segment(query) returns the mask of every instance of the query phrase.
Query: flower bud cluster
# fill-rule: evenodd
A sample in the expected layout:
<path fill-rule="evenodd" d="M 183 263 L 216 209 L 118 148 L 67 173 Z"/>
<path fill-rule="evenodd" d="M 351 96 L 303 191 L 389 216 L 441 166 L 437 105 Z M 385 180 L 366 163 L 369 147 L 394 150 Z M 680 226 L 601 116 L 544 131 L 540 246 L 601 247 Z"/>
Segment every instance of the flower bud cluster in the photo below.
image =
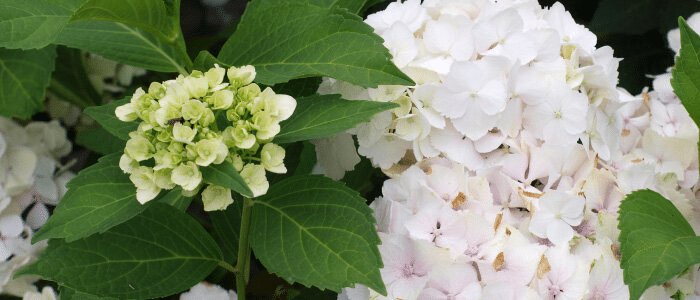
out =
<path fill-rule="evenodd" d="M 290 117 L 296 106 L 296 100 L 287 95 L 275 94 L 269 87 L 264 90 L 252 82 L 255 77 L 255 69 L 251 66 L 224 68 L 216 66 L 206 72 L 195 71 L 190 75 L 159 83 L 153 82 L 146 91 L 140 88 L 133 95 L 130 102 L 116 108 L 116 117 L 125 122 L 141 120 L 137 130 L 131 133 L 120 162 L 121 169 L 129 175 L 137 190 L 137 201 L 144 203 L 155 198 L 162 189 L 171 189 L 177 186 L 181 187 L 184 194 L 193 195 L 204 185 L 200 168 L 229 161 L 235 167 L 256 196 L 266 193 L 269 185 L 265 176 L 265 170 L 276 173 L 285 173 L 286 169 L 283 163 L 285 152 L 282 147 L 270 142 L 280 130 L 279 122 Z M 222 210 L 232 202 L 230 189 L 209 184 L 202 193 L 205 210 Z"/>

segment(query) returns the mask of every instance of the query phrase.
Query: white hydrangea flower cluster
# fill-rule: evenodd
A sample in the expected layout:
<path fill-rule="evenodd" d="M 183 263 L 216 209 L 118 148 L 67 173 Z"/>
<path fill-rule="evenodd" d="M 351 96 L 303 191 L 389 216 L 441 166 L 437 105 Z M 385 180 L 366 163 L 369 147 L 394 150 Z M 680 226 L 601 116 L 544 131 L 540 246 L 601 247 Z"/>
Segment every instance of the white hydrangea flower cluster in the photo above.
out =
<path fill-rule="evenodd" d="M 197 71 L 188 76 L 180 76 L 176 79 L 150 85 L 147 92 L 142 89 L 137 89 L 129 103 L 117 107 L 115 113 L 121 121 L 141 120 L 138 129 L 131 133 L 120 162 L 121 169 L 130 175 L 131 180 L 137 188 L 137 201 L 144 203 L 155 198 L 162 189 L 170 189 L 180 185 L 184 194 L 193 195 L 204 185 L 199 168 L 228 161 L 232 163 L 256 196 L 266 193 L 269 185 L 265 176 L 265 170 L 276 173 L 286 173 L 283 161 L 286 152 L 282 147 L 270 142 L 280 130 L 279 122 L 290 117 L 296 106 L 296 100 L 288 95 L 275 94 L 269 87 L 262 91 L 258 85 L 252 82 L 256 74 L 253 66 L 225 69 L 217 66 L 204 73 Z M 209 184 L 202 193 L 205 211 L 222 210 L 233 202 L 230 189 Z M 152 167 L 145 164 L 152 158 L 154 162 Z M 224 77 L 228 77 L 228 82 L 224 82 Z"/>
<path fill-rule="evenodd" d="M 11 120 L 0 116 L 0 293 L 10 294 L 21 297 L 27 292 L 38 292 L 33 284 L 39 277 L 27 276 L 11 279 L 15 272 L 36 260 L 37 256 L 47 246 L 45 241 L 31 245 L 31 239 L 35 231 L 42 227 L 48 219 L 50 214 L 49 206 L 55 206 L 66 192 L 65 184 L 76 175 L 67 170 L 68 166 L 61 165 L 60 159 L 70 153 L 72 146 L 66 135 L 66 131 L 56 120 L 49 122 L 32 122 L 22 126 Z"/>
<path fill-rule="evenodd" d="M 84 52 L 82 64 L 85 68 L 86 75 L 95 89 L 102 97 L 104 104 L 114 101 L 113 93 L 123 93 L 127 87 L 131 85 L 134 78 L 145 75 L 147 70 L 123 64 L 104 58 L 100 56 Z M 45 104 L 46 110 L 52 119 L 60 120 L 65 125 L 73 128 L 77 130 L 81 130 L 93 127 L 97 125 L 95 121 L 87 115 L 83 113 L 81 108 L 66 101 L 47 91 L 47 100 Z"/>
<path fill-rule="evenodd" d="M 634 96 L 616 86 L 617 62 L 608 46 L 595 50 L 595 36 L 573 20 L 560 4 L 543 10 L 533 1 L 471 1 L 428 0 L 393 4 L 366 20 L 384 37 L 397 65 L 419 84 L 415 87 L 381 87 L 368 91 L 326 79 L 322 92 L 342 92 L 346 98 L 397 102 L 403 106 L 373 118 L 372 122 L 356 127 L 360 151 L 393 178 L 385 182 L 382 195 L 371 204 L 382 243 L 379 247 L 385 267 L 380 271 L 389 295 L 384 297 L 363 286 L 345 289 L 338 299 L 629 299 L 619 263 L 618 207 L 625 195 L 635 190 L 649 188 L 662 194 L 676 205 L 697 232 L 700 228 L 700 186 L 698 182 L 698 129 L 670 87 L 670 74 L 657 76 L 653 91 Z M 648 290 L 641 299 L 668 299 L 678 291 L 689 299 L 700 299 L 700 271 L 696 266 L 683 276 Z M 473 42 L 473 49 L 467 63 L 448 51 L 438 55 L 428 49 L 442 43 L 451 45 L 447 50 Z M 449 24 L 470 24 L 473 35 L 468 43 L 460 40 L 442 20 L 451 20 Z M 421 126 L 415 139 L 405 139 L 405 120 L 415 118 Z M 417 47 L 406 54 L 394 45 Z M 429 35 L 430 26 L 443 26 Z M 405 35 L 385 32 L 406 30 Z M 536 54 L 527 55 L 532 43 Z M 436 42 L 424 42 L 430 36 L 436 37 Z M 512 37 L 499 31 L 513 30 Z M 475 46 L 487 39 L 486 47 Z M 475 129 L 485 135 L 474 137 Z M 421 89 L 431 84 L 430 92 Z M 557 43 L 544 43 L 550 38 Z"/>
<path fill-rule="evenodd" d="M 480 0 L 458 1 L 435 0 L 423 1 L 412 0 L 390 4 L 387 9 L 369 16 L 366 21 L 384 39 L 396 65 L 416 82 L 416 86 L 380 86 L 375 89 L 364 89 L 326 78 L 318 91 L 323 94 L 340 93 L 346 98 L 398 103 L 401 107 L 375 115 L 369 123 L 359 125 L 354 131 L 359 143 L 358 152 L 389 173 L 396 173 L 412 163 L 427 158 L 442 156 L 464 164 L 469 170 L 477 170 L 493 164 L 493 157 L 512 145 L 519 145 L 526 141 L 533 141 L 536 147 L 547 145 L 571 146 L 582 140 L 585 152 L 594 150 L 602 160 L 610 160 L 617 149 L 621 128 L 615 114 L 620 105 L 616 89 L 618 59 L 613 57 L 611 47 L 596 48 L 596 35 L 577 23 L 559 2 L 545 10 L 534 0 L 510 1 L 490 1 Z"/>
<path fill-rule="evenodd" d="M 238 298 L 237 293 L 232 290 L 226 290 L 222 287 L 218 285 L 205 282 L 201 282 L 196 285 L 186 292 L 183 292 L 180 296 L 179 300 L 237 300 Z"/>

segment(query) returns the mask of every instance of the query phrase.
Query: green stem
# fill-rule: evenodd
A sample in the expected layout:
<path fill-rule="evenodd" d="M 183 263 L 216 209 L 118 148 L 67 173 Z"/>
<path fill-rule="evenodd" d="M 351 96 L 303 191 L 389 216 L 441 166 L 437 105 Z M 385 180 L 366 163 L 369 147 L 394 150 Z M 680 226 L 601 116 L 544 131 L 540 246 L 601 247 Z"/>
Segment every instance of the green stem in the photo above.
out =
<path fill-rule="evenodd" d="M 245 300 L 245 289 L 249 274 L 248 275 L 250 266 L 249 262 L 250 258 L 249 233 L 253 203 L 251 199 L 243 196 L 244 202 L 241 223 L 238 254 L 237 264 L 235 269 L 237 292 L 239 300 Z"/>
<path fill-rule="evenodd" d="M 230 272 L 234 273 L 238 272 L 236 271 L 238 270 L 231 265 L 224 261 L 219 261 L 218 267 L 219 266 L 224 269 L 225 269 Z"/>

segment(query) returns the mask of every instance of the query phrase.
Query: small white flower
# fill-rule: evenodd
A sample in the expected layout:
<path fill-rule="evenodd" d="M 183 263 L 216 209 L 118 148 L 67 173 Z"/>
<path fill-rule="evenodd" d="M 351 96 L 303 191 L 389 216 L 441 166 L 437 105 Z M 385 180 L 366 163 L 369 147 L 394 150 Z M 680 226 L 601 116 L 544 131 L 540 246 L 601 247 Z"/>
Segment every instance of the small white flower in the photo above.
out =
<path fill-rule="evenodd" d="M 543 238 L 547 238 L 556 245 L 562 245 L 568 242 L 574 236 L 574 232 L 571 226 L 576 226 L 580 224 L 583 218 L 583 210 L 585 203 L 584 197 L 571 195 L 565 192 L 554 190 L 547 190 L 539 200 L 539 207 L 532 216 L 529 227 L 530 232 L 539 237 Z"/>

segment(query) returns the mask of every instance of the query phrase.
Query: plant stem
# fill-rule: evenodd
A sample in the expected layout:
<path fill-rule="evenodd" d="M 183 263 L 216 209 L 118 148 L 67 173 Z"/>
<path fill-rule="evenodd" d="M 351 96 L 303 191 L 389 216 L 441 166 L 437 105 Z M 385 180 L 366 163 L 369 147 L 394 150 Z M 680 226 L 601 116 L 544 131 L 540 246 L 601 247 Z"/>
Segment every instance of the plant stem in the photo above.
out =
<path fill-rule="evenodd" d="M 249 262 L 250 258 L 249 233 L 253 203 L 251 199 L 243 196 L 244 201 L 241 222 L 238 255 L 236 266 L 236 283 L 238 298 L 240 300 L 245 300 L 245 289 L 248 279 L 250 266 Z"/>

